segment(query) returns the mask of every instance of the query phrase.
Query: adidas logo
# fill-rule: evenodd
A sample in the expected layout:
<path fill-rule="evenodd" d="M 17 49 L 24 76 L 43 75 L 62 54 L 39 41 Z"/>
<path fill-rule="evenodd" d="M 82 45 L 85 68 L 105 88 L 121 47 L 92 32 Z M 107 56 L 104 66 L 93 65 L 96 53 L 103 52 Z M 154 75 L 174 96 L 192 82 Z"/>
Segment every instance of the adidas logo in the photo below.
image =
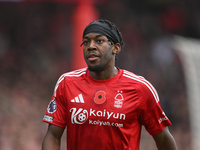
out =
<path fill-rule="evenodd" d="M 85 103 L 83 98 L 82 94 L 79 94 L 78 96 L 71 100 L 71 102 L 76 103 Z"/>

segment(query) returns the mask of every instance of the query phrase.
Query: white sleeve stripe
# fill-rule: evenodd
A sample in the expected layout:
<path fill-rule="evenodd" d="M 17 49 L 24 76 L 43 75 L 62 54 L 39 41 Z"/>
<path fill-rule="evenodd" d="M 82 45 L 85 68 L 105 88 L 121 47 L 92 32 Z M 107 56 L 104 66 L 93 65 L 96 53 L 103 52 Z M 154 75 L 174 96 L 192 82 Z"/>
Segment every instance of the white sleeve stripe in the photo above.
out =
<path fill-rule="evenodd" d="M 124 76 L 131 79 L 138 81 L 146 85 L 151 92 L 154 97 L 154 98 L 158 104 L 159 101 L 159 98 L 157 92 L 156 91 L 150 83 L 146 80 L 142 79 L 142 77 L 137 77 L 133 75 L 127 74 L 123 74 L 123 76 Z"/>
<path fill-rule="evenodd" d="M 58 81 L 56 84 L 54 91 L 54 95 L 56 98 L 56 91 L 59 86 L 59 83 L 64 79 L 63 75 Z"/>
<path fill-rule="evenodd" d="M 79 74 L 65 74 L 64 76 L 74 77 L 78 77 L 84 74 L 86 74 L 86 72 L 83 72 Z"/>

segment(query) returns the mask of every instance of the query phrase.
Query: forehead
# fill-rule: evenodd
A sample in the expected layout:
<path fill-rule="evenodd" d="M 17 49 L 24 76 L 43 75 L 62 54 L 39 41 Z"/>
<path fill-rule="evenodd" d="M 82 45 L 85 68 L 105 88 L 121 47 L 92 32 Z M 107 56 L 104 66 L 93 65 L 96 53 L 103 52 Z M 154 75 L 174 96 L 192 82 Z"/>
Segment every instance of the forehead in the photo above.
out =
<path fill-rule="evenodd" d="M 90 33 L 86 34 L 83 38 L 84 39 L 92 39 L 99 38 L 100 37 L 108 39 L 106 38 L 108 37 L 99 33 Z"/>

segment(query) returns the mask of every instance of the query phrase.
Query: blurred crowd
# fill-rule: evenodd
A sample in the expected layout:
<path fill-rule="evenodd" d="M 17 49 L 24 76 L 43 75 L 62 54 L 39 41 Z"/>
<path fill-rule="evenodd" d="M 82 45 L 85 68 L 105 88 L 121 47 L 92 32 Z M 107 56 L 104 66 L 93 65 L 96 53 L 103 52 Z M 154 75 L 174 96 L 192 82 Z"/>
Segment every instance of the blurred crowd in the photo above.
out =
<path fill-rule="evenodd" d="M 70 66 L 73 62 L 71 58 L 71 40 L 72 30 L 71 17 L 76 4 L 58 3 L 10 3 L 0 2 L 0 150 L 36 150 L 41 149 L 41 144 L 45 133 L 47 129 L 47 124 L 43 123 L 42 119 L 52 95 L 55 84 L 60 75 L 72 69 Z M 173 1 L 145 0 L 136 1 L 128 0 L 108 0 L 110 1 L 95 4 L 96 9 L 98 10 L 101 18 L 107 19 L 115 23 L 119 28 L 122 33 L 125 45 L 118 57 L 117 66 L 143 76 L 152 83 L 157 90 L 160 97 L 162 107 L 173 125 L 170 129 L 177 142 L 179 149 L 183 150 L 187 150 L 191 149 L 189 115 L 183 69 L 180 59 L 173 49 L 172 45 L 173 35 L 178 35 L 196 38 L 200 38 L 200 10 L 196 0 L 189 1 L 185 0 L 177 3 Z M 154 150 L 155 148 L 150 138 L 146 138 L 146 133 L 143 133 L 141 145 L 141 150 Z"/>

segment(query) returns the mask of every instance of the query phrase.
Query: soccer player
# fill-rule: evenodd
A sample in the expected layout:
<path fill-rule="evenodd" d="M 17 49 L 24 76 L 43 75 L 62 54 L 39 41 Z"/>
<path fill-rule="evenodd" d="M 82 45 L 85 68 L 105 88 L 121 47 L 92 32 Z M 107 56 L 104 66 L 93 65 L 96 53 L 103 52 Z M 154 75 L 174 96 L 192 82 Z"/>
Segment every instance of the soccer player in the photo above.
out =
<path fill-rule="evenodd" d="M 51 100 L 46 111 L 43 121 L 49 123 L 49 127 L 43 141 L 42 150 L 60 150 L 60 143 L 63 132 L 66 127 L 67 133 L 67 150 L 139 150 L 142 124 L 143 125 L 155 141 L 158 150 L 177 150 L 177 146 L 173 137 L 170 133 L 167 126 L 171 126 L 171 123 L 161 108 L 159 98 L 157 93 L 153 86 L 144 78 L 126 70 L 115 67 L 115 60 L 116 56 L 121 50 L 123 43 L 121 34 L 116 26 L 112 23 L 106 20 L 99 20 L 91 23 L 86 27 L 83 33 L 83 42 L 81 45 L 83 48 L 84 58 L 88 67 L 63 74 L 58 80 Z"/>

